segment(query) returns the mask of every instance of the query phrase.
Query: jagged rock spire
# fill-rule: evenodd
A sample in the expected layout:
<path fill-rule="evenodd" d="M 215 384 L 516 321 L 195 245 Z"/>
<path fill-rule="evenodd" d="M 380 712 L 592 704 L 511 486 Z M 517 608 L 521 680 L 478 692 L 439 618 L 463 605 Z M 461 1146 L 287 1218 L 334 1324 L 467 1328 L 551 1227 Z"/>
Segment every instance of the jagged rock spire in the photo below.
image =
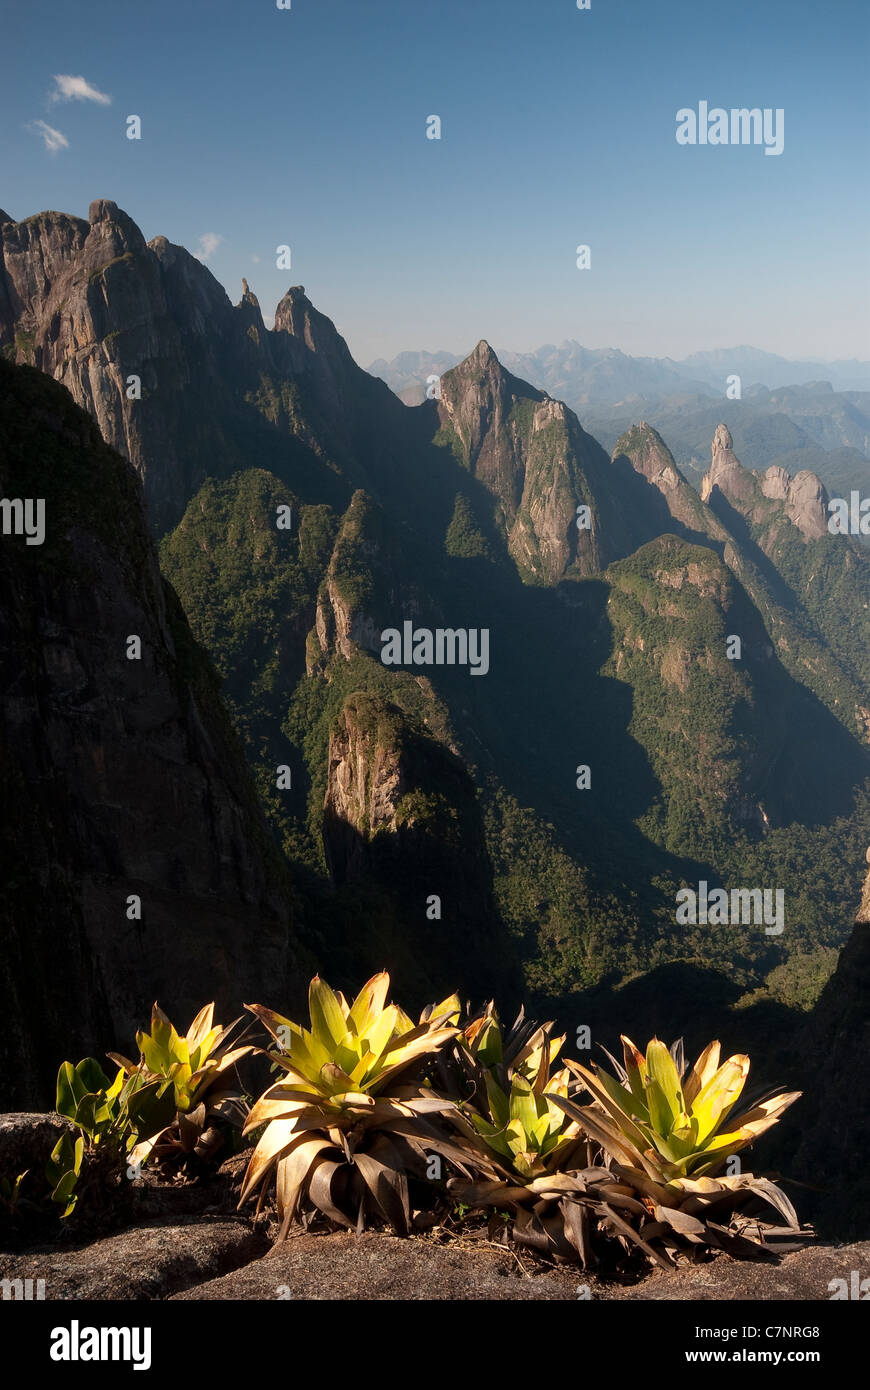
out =
<path fill-rule="evenodd" d="M 701 492 L 702 500 L 707 501 L 716 486 L 730 501 L 749 500 L 754 489 L 754 482 L 751 474 L 742 467 L 734 452 L 732 436 L 726 424 L 720 423 L 716 428 L 712 443 L 710 468 L 703 480 Z"/>
<path fill-rule="evenodd" d="M 708 502 L 715 488 L 748 519 L 765 522 L 771 514 L 763 499 L 784 503 L 785 514 L 806 539 L 817 539 L 827 534 L 827 493 L 819 478 L 808 470 L 801 471 L 793 478 L 781 467 L 772 466 L 762 475 L 743 466 L 735 455 L 730 430 L 723 422 L 716 427 L 712 444 L 711 465 L 702 482 L 701 499 Z"/>

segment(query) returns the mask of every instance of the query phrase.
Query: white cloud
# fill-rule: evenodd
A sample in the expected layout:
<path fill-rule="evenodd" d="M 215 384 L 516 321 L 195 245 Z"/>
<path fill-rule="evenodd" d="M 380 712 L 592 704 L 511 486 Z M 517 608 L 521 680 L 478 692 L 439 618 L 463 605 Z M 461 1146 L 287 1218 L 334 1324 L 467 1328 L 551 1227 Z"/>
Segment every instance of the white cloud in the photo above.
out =
<path fill-rule="evenodd" d="M 197 258 L 204 262 L 208 260 L 223 240 L 221 236 L 211 232 L 208 232 L 199 237 L 199 249 L 195 254 Z"/>
<path fill-rule="evenodd" d="M 255 254 L 251 258 L 253 263 L 260 263 L 261 258 Z"/>
<path fill-rule="evenodd" d="M 61 75 L 54 75 L 54 81 L 56 85 L 49 98 L 53 102 L 71 100 L 81 100 L 92 101 L 98 104 L 105 105 L 111 104 L 111 97 L 92 86 L 83 76 Z"/>
<path fill-rule="evenodd" d="M 66 137 L 59 131 L 41 120 L 35 120 L 28 128 L 39 134 L 43 140 L 47 151 L 53 154 L 57 153 L 60 149 L 67 148 L 69 143 Z"/>

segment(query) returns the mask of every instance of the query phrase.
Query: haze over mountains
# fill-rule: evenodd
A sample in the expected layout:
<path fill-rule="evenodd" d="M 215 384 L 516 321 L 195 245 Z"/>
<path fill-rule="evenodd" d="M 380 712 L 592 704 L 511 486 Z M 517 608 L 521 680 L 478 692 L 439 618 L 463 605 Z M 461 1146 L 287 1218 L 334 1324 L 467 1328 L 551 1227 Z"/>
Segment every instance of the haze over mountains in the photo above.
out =
<path fill-rule="evenodd" d="M 616 993 L 646 1018 L 667 1004 L 669 1029 L 693 1035 L 700 996 L 713 1008 L 800 1009 L 814 1000 L 850 927 L 870 828 L 870 560 L 856 538 L 827 533 L 825 484 L 810 471 L 742 458 L 727 402 L 698 394 L 713 413 L 697 488 L 681 469 L 668 436 L 640 410 L 605 450 L 588 421 L 480 342 L 463 362 L 437 367 L 441 396 L 410 408 L 354 362 L 341 336 L 298 286 L 287 289 L 269 331 L 248 285 L 234 306 L 205 265 L 161 235 L 149 242 L 113 202 L 98 199 L 86 220 L 48 211 L 18 223 L 0 214 L 0 309 L 7 496 L 46 496 L 50 542 L 64 558 L 66 598 L 52 592 L 52 550 L 13 557 L 4 538 L 3 612 L 34 615 L 13 634 L 17 666 L 0 693 L 10 728 L 52 712 L 54 767 L 40 763 L 32 738 L 9 741 L 3 754 L 12 785 L 42 789 L 28 821 L 6 826 L 22 866 L 6 914 L 24 982 L 10 1005 L 24 1021 L 46 988 L 29 903 L 40 839 L 65 888 L 38 888 L 46 923 L 73 914 L 80 985 L 95 1001 L 82 1033 L 106 1016 L 117 1029 L 151 989 L 176 913 L 185 920 L 184 955 L 202 962 L 201 995 L 229 989 L 238 961 L 278 999 L 298 986 L 299 962 L 312 959 L 340 987 L 385 964 L 412 1005 L 451 990 L 528 998 L 560 1014 L 592 1019 Z M 775 938 L 755 924 L 676 926 L 676 890 L 697 883 L 784 888 L 788 926 Z M 489 631 L 490 670 L 478 680 L 463 665 L 384 666 L 380 633 L 403 628 Z M 147 776 L 148 846 L 109 771 L 123 762 L 125 784 L 153 762 L 186 770 L 177 800 Z M 146 951 L 149 970 L 118 977 L 112 911 L 131 951 Z M 170 1011 L 192 986 L 170 972 L 159 997 Z M 138 630 L 148 652 L 141 666 L 118 656 Z M 45 1083 L 45 1061 L 31 1040 L 27 1076 Z M 126 926 L 125 901 L 141 892 L 142 926 Z M 209 912 L 222 912 L 222 948 L 214 959 Z M 87 778 L 77 767 L 79 740 L 93 746 Z M 181 824 L 193 827 L 183 856 L 172 851 Z M 226 716 L 237 728 L 248 767 L 234 753 Z M 92 912 L 86 884 L 97 875 L 101 910 Z"/>
<path fill-rule="evenodd" d="M 705 470 L 710 438 L 720 420 L 728 424 L 739 456 L 748 467 L 764 469 L 774 463 L 795 472 L 808 468 L 818 473 L 832 493 L 841 494 L 870 481 L 870 363 L 857 361 L 823 363 L 793 361 L 752 348 L 742 347 L 695 353 L 682 360 L 631 357 L 614 348 L 590 350 L 571 340 L 556 347 L 549 344 L 528 355 L 499 351 L 499 358 L 509 370 L 572 407 L 607 448 L 612 448 L 620 434 L 640 417 L 648 419 L 668 441 L 677 461 L 698 486 Z M 451 353 L 404 352 L 389 362 L 380 359 L 370 364 L 368 371 L 383 380 L 409 405 L 423 401 L 429 378 L 447 371 L 461 360 Z M 742 399 L 725 396 L 729 376 L 740 376 Z"/>
<path fill-rule="evenodd" d="M 773 390 L 787 386 L 829 383 L 833 391 L 870 391 L 870 363 L 854 359 L 827 363 L 798 361 L 746 346 L 694 353 L 683 359 L 632 357 L 615 348 L 588 349 L 572 339 L 558 346 L 547 344 L 533 352 L 519 353 L 499 349 L 500 360 L 512 370 L 551 391 L 584 403 L 611 403 L 623 397 L 663 394 L 685 388 L 724 394 L 724 380 L 733 373 L 740 375 L 745 387 L 761 386 Z M 367 371 L 382 378 L 399 394 L 418 391 L 430 371 L 443 372 L 463 359 L 449 352 L 406 351 L 387 361 L 381 357 L 368 365 Z"/>

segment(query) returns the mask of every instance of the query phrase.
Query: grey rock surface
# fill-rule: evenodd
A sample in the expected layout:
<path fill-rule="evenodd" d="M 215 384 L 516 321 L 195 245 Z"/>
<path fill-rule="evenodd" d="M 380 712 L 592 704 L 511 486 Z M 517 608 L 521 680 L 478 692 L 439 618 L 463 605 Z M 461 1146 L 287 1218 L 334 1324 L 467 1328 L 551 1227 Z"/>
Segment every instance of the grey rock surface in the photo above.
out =
<path fill-rule="evenodd" d="M 137 1227 L 77 1248 L 62 1251 L 55 1247 L 38 1247 L 16 1254 L 0 1254 L 0 1280 L 21 1280 L 44 1281 L 44 1300 L 84 1299 L 89 1300 L 159 1300 L 187 1287 L 212 1280 L 260 1256 L 266 1247 L 265 1238 L 254 1230 L 245 1218 L 201 1217 L 180 1219 L 174 1224 L 156 1223 Z"/>

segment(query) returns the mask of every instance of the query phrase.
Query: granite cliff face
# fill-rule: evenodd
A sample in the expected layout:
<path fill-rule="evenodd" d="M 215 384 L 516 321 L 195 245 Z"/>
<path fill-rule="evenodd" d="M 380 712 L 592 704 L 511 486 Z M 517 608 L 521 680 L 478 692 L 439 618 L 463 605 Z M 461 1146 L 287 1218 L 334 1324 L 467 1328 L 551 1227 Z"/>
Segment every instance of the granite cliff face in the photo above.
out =
<path fill-rule="evenodd" d="M 241 301 L 235 307 L 203 263 L 160 235 L 147 244 L 134 221 L 108 199 L 92 202 L 88 221 L 52 212 L 0 225 L 0 350 L 9 360 L 31 364 L 65 384 L 76 402 L 94 417 L 106 441 L 131 461 L 143 482 L 152 528 L 160 535 L 179 520 L 186 504 L 207 476 L 227 477 L 254 458 L 310 482 L 331 500 L 365 476 L 355 450 L 366 435 L 367 398 L 400 407 L 386 387 L 358 369 L 330 321 L 313 308 L 301 287 L 291 288 L 277 307 L 274 332 L 266 330 L 257 298 L 245 284 Z M 343 468 L 350 480 L 343 491 L 335 483 Z"/>
<path fill-rule="evenodd" d="M 216 997 L 221 1015 L 238 1012 L 247 995 L 283 979 L 304 958 L 293 935 L 291 885 L 266 828 L 236 737 L 226 719 L 206 656 L 196 647 L 174 593 L 162 580 L 142 516 L 141 489 L 130 466 L 103 443 L 92 420 L 74 405 L 65 389 L 30 369 L 0 362 L 0 489 L 4 496 L 45 499 L 46 541 L 38 547 L 13 534 L 0 537 L 0 642 L 4 654 L 0 748 L 5 788 L 2 836 L 4 848 L 2 1014 L 3 1106 L 51 1100 L 59 1059 L 128 1047 L 155 997 L 185 1024 L 205 999 Z M 131 636 L 141 640 L 141 659 L 128 659 Z"/>
<path fill-rule="evenodd" d="M 731 835 L 745 828 L 764 836 L 772 827 L 788 825 L 799 813 L 820 822 L 847 812 L 858 750 L 846 730 L 794 680 L 778 658 L 758 611 L 729 565 L 712 549 L 665 534 L 608 568 L 609 595 L 607 610 L 615 641 L 605 672 L 630 683 L 635 695 L 632 730 L 643 746 L 653 748 L 653 767 L 664 790 L 660 806 L 666 844 L 674 851 L 704 853 L 704 846 L 722 832 L 722 817 L 727 816 Z M 679 788 L 688 781 L 695 809 L 691 826 L 685 823 Z M 740 660 L 728 659 L 728 637 L 740 634 Z"/>
<path fill-rule="evenodd" d="M 464 465 L 494 498 L 497 521 L 520 573 L 535 582 L 553 584 L 567 573 L 592 574 L 630 547 L 630 537 L 617 479 L 613 476 L 604 453 L 567 407 L 515 378 L 502 367 L 489 345 L 482 340 L 466 360 L 442 376 L 439 412 L 442 427 Z M 578 506 L 589 507 L 589 525 L 578 526 Z"/>
<path fill-rule="evenodd" d="M 510 995 L 520 986 L 514 948 L 497 916 L 483 825 L 474 785 L 461 759 L 397 704 L 361 690 L 347 697 L 331 730 L 323 821 L 324 844 L 330 872 L 337 886 L 378 885 L 391 901 L 391 918 L 401 931 L 386 934 L 390 957 L 416 994 L 423 979 L 430 991 L 450 991 L 460 979 L 464 990 L 484 995 L 495 986 Z"/>
<path fill-rule="evenodd" d="M 334 651 L 347 660 L 357 649 L 380 656 L 382 630 L 408 619 L 417 620 L 431 604 L 410 577 L 413 573 L 413 564 L 395 537 L 383 512 L 363 491 L 357 491 L 341 521 L 332 554 L 318 596 L 314 635 L 309 643 L 308 672 L 320 668 Z"/>
<path fill-rule="evenodd" d="M 224 454 L 231 445 L 212 408 L 199 420 L 191 405 L 211 396 L 211 381 L 218 371 L 217 345 L 229 329 L 233 311 L 218 284 L 187 252 L 159 238 L 149 247 L 132 220 L 112 202 L 99 200 L 91 204 L 89 222 L 50 212 L 2 226 L 2 269 L 0 279 L 0 343 L 13 361 L 30 363 L 65 384 L 76 402 L 94 417 L 106 441 L 128 458 L 146 485 L 146 492 L 157 529 L 176 518 L 181 497 L 197 480 L 197 457 L 214 448 Z M 142 399 L 127 398 L 129 377 L 138 375 Z M 209 340 L 204 331 L 207 324 L 217 330 Z"/>
<path fill-rule="evenodd" d="M 642 538 L 646 540 L 677 523 L 687 534 L 723 542 L 731 539 L 727 530 L 703 502 L 677 465 L 667 445 L 658 432 L 644 420 L 618 438 L 611 460 L 614 469 L 624 476 L 629 463 L 637 476 L 649 485 L 646 491 L 636 486 L 633 493 L 634 511 L 639 518 L 646 516 L 648 534 Z"/>

